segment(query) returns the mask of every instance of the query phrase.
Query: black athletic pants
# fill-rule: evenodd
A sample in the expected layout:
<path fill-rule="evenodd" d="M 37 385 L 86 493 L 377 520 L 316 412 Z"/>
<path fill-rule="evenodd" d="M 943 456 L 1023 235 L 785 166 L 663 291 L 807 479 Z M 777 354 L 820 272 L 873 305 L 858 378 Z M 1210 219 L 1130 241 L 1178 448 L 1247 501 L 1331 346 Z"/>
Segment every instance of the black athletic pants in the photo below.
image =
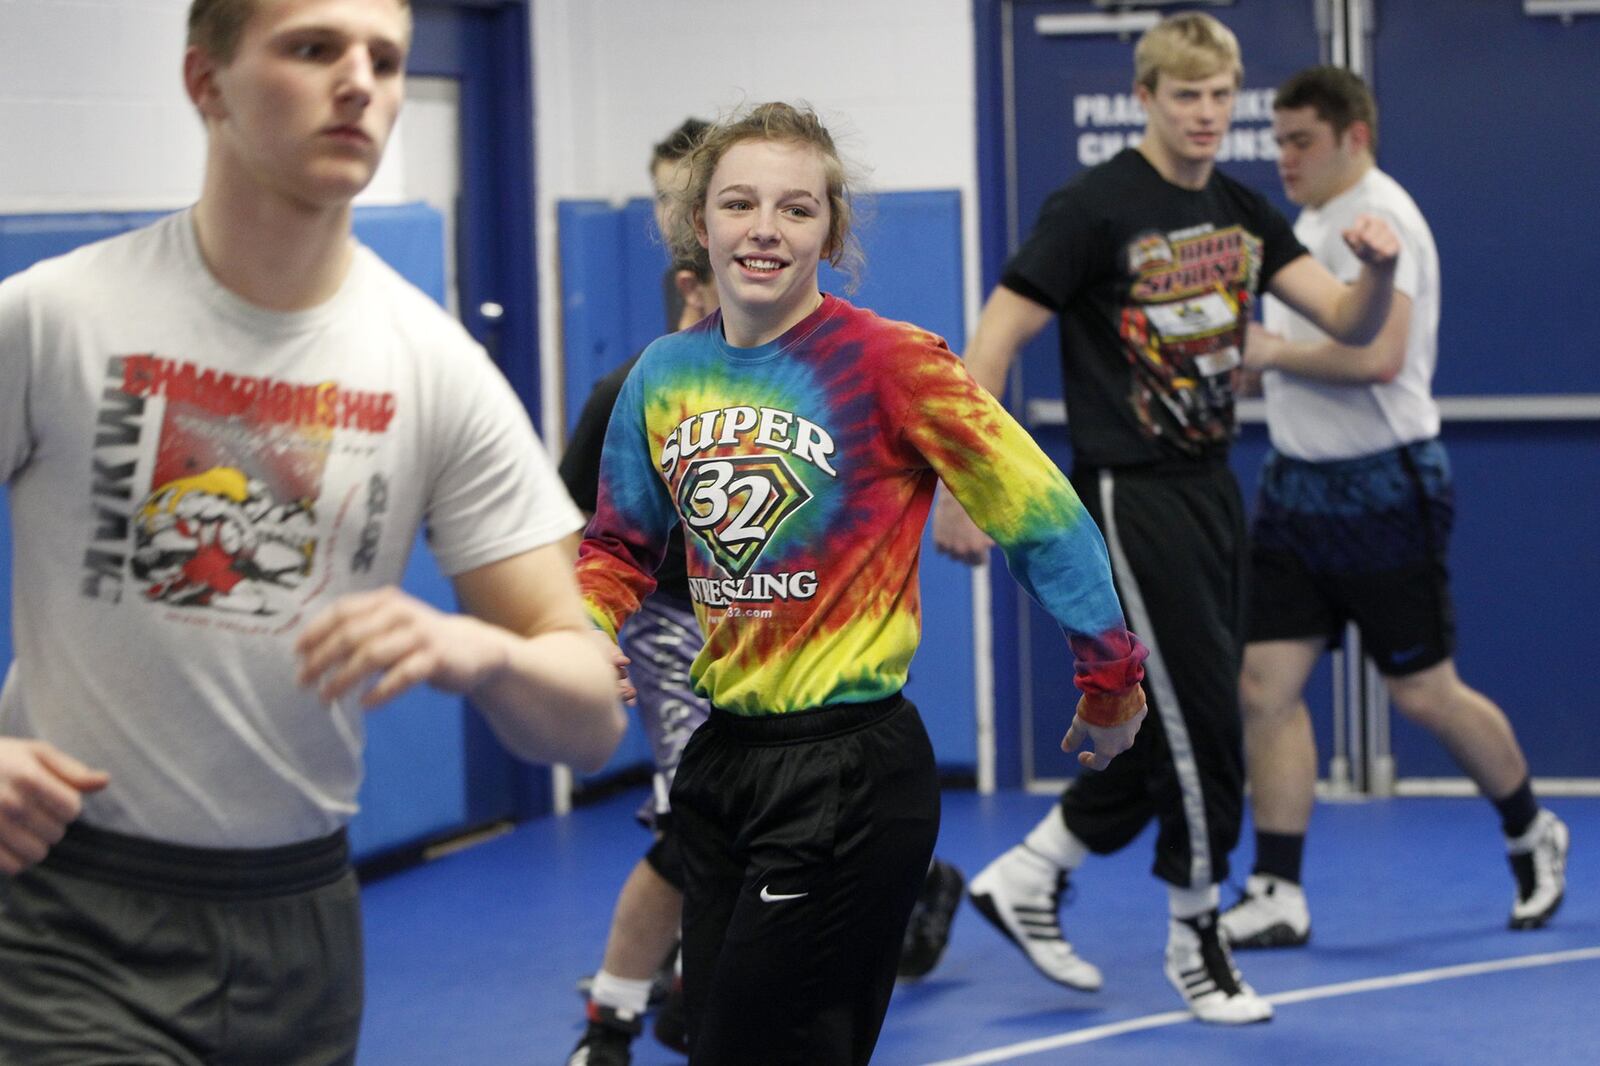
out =
<path fill-rule="evenodd" d="M 1239 837 L 1245 781 L 1237 687 L 1242 655 L 1247 557 L 1242 502 L 1235 477 L 1224 463 L 1176 468 L 1097 468 L 1074 471 L 1073 484 L 1106 537 L 1115 581 L 1129 626 L 1150 648 L 1145 685 L 1150 711 L 1133 747 L 1103 771 L 1081 773 L 1061 796 L 1061 807 L 1068 829 L 1097 854 L 1116 852 L 1135 838 L 1152 817 L 1160 824 L 1153 871 L 1157 877 L 1179 887 L 1205 887 L 1228 877 L 1228 857 Z"/>
<path fill-rule="evenodd" d="M 932 749 L 915 706 L 899 695 L 873 703 L 836 705 L 792 714 L 754 718 L 715 710 L 689 741 L 672 788 L 671 802 L 686 874 L 683 926 L 683 974 L 693 1066 L 852 1066 L 869 1062 L 890 999 L 902 936 L 932 855 L 939 824 L 939 793 Z"/>

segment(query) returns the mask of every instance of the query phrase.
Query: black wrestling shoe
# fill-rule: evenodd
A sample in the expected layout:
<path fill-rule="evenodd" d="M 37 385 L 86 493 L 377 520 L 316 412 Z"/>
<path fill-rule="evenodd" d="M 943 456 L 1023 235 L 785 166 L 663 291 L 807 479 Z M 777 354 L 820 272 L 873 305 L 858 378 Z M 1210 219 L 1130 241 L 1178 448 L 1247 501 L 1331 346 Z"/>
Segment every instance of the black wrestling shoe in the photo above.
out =
<path fill-rule="evenodd" d="M 951 925 L 962 898 L 965 881 L 963 874 L 955 865 L 934 858 L 906 928 L 897 970 L 898 978 L 915 980 L 924 977 L 936 967 L 948 943 Z"/>
<path fill-rule="evenodd" d="M 566 1066 L 631 1066 L 631 1042 L 642 1032 L 642 1019 L 636 1015 L 597 1005 L 591 1000 L 588 1005 L 588 1027 L 566 1062 Z"/>

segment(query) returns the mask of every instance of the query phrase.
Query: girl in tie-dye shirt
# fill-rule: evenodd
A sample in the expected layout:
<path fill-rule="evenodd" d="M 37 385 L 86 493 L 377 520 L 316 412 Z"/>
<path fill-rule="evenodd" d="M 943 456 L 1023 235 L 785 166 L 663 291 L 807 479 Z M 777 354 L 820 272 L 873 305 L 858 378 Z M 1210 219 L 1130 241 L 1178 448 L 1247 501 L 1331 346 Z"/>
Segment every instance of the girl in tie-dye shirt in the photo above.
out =
<path fill-rule="evenodd" d="M 900 940 L 938 832 L 938 790 L 931 748 L 914 707 L 900 695 L 919 636 L 918 552 L 936 481 L 941 479 L 1001 546 L 1018 580 L 1064 627 L 1082 695 L 1064 747 L 1093 739 L 1085 764 L 1098 767 L 1129 744 L 1143 714 L 1142 645 L 1126 630 L 1100 535 L 1060 471 L 932 333 L 882 318 L 817 290 L 818 261 L 849 254 L 849 202 L 842 166 L 825 129 L 811 112 L 771 103 L 712 130 L 695 153 L 677 239 L 706 248 L 718 283 L 721 312 L 650 345 L 622 388 L 605 441 L 597 509 L 578 562 L 578 578 L 594 622 L 610 636 L 649 593 L 671 526 L 684 523 L 692 597 L 707 641 L 691 673 L 715 710 L 686 748 L 671 797 L 686 866 L 683 962 L 694 1063 L 867 1062 L 891 992 Z"/>

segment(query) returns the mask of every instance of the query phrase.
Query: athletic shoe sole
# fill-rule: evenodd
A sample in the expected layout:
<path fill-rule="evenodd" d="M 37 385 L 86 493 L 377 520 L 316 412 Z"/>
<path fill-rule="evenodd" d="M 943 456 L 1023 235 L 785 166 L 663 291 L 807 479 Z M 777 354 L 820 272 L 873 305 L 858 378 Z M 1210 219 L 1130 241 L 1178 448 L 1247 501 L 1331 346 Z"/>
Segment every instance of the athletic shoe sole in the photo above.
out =
<path fill-rule="evenodd" d="M 1277 923 L 1242 939 L 1228 938 L 1229 946 L 1235 949 L 1248 950 L 1302 947 L 1310 941 L 1310 928 L 1300 933 L 1287 923 Z"/>
<path fill-rule="evenodd" d="M 1544 927 L 1560 908 L 1564 898 L 1564 893 L 1555 898 L 1549 907 L 1537 914 L 1518 917 L 1513 917 L 1508 923 L 1508 928 L 1512 930 L 1525 930 L 1538 929 Z"/>

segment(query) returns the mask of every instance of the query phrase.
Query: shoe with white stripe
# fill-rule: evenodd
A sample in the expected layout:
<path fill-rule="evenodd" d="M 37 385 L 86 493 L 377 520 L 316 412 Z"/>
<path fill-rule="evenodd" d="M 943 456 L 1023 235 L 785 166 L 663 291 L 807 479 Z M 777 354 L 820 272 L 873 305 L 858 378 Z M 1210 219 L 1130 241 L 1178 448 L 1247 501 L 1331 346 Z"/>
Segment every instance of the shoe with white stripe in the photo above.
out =
<path fill-rule="evenodd" d="M 1067 874 L 1044 857 L 1019 844 L 995 859 L 971 881 L 968 894 L 973 904 L 995 928 L 1019 947 L 1038 971 L 1052 981 L 1080 991 L 1098 991 L 1104 982 L 1099 969 L 1079 956 L 1064 936 L 1058 919 L 1061 897 L 1067 883 Z"/>
<path fill-rule="evenodd" d="M 1541 809 L 1531 826 L 1522 836 L 1508 841 L 1508 855 L 1517 883 L 1517 891 L 1508 926 L 1515 930 L 1541 928 L 1554 915 L 1564 899 L 1566 859 L 1570 841 L 1570 833 L 1565 823 L 1549 810 Z"/>
<path fill-rule="evenodd" d="M 1223 934 L 1233 950 L 1304 946 L 1310 939 L 1310 916 L 1303 887 L 1295 883 L 1272 875 L 1251 874 L 1241 898 L 1221 915 L 1220 922 Z"/>
<path fill-rule="evenodd" d="M 1165 974 L 1199 1021 L 1215 1024 L 1236 1025 L 1268 1021 L 1273 1015 L 1273 1007 L 1244 981 L 1234 964 L 1225 940 L 1219 934 L 1218 912 L 1214 909 L 1191 918 L 1171 918 L 1165 960 Z"/>

